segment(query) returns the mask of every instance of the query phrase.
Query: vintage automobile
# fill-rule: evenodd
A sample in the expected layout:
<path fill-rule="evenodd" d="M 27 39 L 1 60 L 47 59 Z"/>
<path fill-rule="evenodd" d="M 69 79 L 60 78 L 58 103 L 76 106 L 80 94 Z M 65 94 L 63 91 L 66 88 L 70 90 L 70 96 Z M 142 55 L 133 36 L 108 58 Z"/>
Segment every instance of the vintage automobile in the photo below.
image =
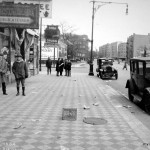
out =
<path fill-rule="evenodd" d="M 128 94 L 129 100 L 134 101 L 132 102 L 137 102 L 143 106 L 144 106 L 145 111 L 149 114 L 150 114 L 150 57 L 142 57 L 140 58 L 132 58 L 130 61 L 130 79 L 128 79 L 126 84 L 126 88 L 128 88 Z"/>
<path fill-rule="evenodd" d="M 118 79 L 118 73 L 117 68 L 116 70 L 113 66 L 112 68 L 113 63 L 113 59 L 109 58 L 98 58 L 97 61 L 97 69 L 96 67 L 97 76 L 101 78 L 102 79 L 106 78 L 110 78 L 115 77 L 115 79 Z"/>

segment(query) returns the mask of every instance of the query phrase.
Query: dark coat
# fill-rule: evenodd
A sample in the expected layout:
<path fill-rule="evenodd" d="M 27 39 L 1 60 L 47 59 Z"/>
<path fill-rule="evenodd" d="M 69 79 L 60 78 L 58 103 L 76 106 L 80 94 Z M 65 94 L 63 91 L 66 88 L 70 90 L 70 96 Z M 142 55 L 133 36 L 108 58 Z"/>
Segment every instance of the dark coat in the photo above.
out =
<path fill-rule="evenodd" d="M 63 71 L 64 65 L 64 64 L 63 60 L 60 60 L 60 67 L 59 65 L 60 71 Z"/>
<path fill-rule="evenodd" d="M 56 64 L 56 71 L 59 72 L 60 70 L 60 66 L 59 68 L 60 62 L 60 60 L 58 60 Z"/>
<path fill-rule="evenodd" d="M 46 66 L 47 68 L 51 68 L 52 62 L 49 58 L 47 61 L 46 59 Z"/>
<path fill-rule="evenodd" d="M 72 63 L 71 62 L 67 62 L 66 66 L 66 70 L 71 70 L 71 67 Z"/>
<path fill-rule="evenodd" d="M 12 72 L 14 73 L 16 79 L 24 79 L 28 77 L 28 71 L 26 63 L 22 60 L 20 61 L 15 61 L 12 68 Z"/>

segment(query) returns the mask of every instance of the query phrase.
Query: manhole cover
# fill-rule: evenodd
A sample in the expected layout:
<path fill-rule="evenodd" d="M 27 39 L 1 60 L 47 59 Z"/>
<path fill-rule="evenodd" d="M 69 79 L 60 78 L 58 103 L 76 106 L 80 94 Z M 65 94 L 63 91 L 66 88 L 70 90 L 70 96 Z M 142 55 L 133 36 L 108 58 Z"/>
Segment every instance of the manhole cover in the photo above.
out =
<path fill-rule="evenodd" d="M 107 120 L 106 120 L 102 118 L 88 117 L 89 118 L 84 118 L 83 121 L 84 122 L 88 124 L 97 125 L 102 125 L 107 123 Z"/>

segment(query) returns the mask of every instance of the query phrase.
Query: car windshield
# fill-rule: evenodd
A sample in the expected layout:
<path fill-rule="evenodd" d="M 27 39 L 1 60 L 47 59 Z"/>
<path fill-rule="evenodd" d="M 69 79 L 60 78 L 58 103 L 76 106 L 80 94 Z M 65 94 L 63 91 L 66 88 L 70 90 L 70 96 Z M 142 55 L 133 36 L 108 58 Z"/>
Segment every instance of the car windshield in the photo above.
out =
<path fill-rule="evenodd" d="M 110 60 L 102 60 L 102 65 L 112 65 L 112 61 Z"/>

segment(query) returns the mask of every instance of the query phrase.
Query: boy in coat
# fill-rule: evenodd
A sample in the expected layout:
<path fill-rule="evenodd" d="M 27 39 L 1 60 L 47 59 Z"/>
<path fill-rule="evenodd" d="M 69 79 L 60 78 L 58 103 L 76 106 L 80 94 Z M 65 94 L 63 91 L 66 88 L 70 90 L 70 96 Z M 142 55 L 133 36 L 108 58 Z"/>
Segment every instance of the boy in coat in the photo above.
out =
<path fill-rule="evenodd" d="M 25 78 L 28 78 L 28 71 L 27 66 L 23 59 L 22 60 L 22 56 L 21 54 L 17 54 L 16 56 L 16 60 L 13 65 L 12 69 L 12 73 L 13 72 L 15 76 L 17 89 L 17 93 L 16 96 L 17 96 L 19 95 L 20 81 L 22 85 L 22 95 L 25 96 Z"/>

